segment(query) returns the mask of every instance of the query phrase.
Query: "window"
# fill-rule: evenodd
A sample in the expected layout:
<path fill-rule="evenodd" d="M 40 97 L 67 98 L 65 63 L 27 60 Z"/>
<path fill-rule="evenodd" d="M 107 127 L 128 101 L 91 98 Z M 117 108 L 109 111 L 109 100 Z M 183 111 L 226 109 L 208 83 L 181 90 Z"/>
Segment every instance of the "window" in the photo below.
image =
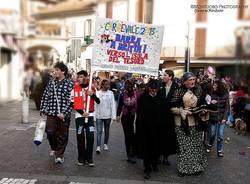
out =
<path fill-rule="evenodd" d="M 37 30 L 36 31 L 38 35 L 51 36 L 60 36 L 61 34 L 61 29 L 60 25 L 56 24 L 55 24 L 39 23 L 37 27 Z"/>
<path fill-rule="evenodd" d="M 92 32 L 92 20 L 90 19 L 88 19 L 84 21 L 84 37 L 89 36 L 93 35 L 91 34 Z"/>
<path fill-rule="evenodd" d="M 206 29 L 204 28 L 197 28 L 195 32 L 195 57 L 203 57 L 205 56 L 206 46 Z"/>
<path fill-rule="evenodd" d="M 240 9 L 239 7 L 238 12 L 238 18 L 241 20 L 250 20 L 250 0 L 239 0 Z M 245 6 L 247 7 L 244 7 Z"/>
<path fill-rule="evenodd" d="M 205 12 L 202 11 L 200 11 L 196 13 L 196 21 L 199 22 L 206 22 L 207 20 L 207 12 L 203 11 Z M 197 0 L 197 5 L 202 6 L 203 5 L 207 5 L 208 4 L 208 0 Z M 202 8 L 198 9 L 200 10 L 204 9 Z"/>
<path fill-rule="evenodd" d="M 146 6 L 145 4 L 146 8 L 146 11 L 144 17 L 145 15 L 145 23 L 147 23 L 151 24 L 152 23 L 153 11 L 153 0 L 146 0 Z"/>
<path fill-rule="evenodd" d="M 108 1 L 106 5 L 107 9 L 106 7 L 106 17 L 108 18 L 112 18 L 112 13 L 113 9 L 112 11 L 113 7 L 112 9 L 113 3 L 112 1 Z"/>
<path fill-rule="evenodd" d="M 112 16 L 114 19 L 121 20 L 125 20 L 126 22 L 128 15 L 127 17 L 128 11 L 128 2 L 124 0 L 120 0 L 118 1 L 114 1 L 113 3 L 113 7 Z"/>
<path fill-rule="evenodd" d="M 151 24 L 153 19 L 153 0 L 138 0 L 137 5 L 138 14 L 137 15 L 137 20 L 138 22 L 142 22 Z"/>

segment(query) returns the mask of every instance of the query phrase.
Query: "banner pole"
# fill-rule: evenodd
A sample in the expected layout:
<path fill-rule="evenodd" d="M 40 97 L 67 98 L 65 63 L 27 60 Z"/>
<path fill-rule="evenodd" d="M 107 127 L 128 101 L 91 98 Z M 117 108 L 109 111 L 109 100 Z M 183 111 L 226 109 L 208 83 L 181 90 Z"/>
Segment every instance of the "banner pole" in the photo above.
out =
<path fill-rule="evenodd" d="M 93 73 L 95 72 L 91 71 L 90 73 L 90 77 L 88 89 L 88 92 L 91 91 L 92 87 Z M 90 98 L 91 98 L 88 94 L 87 100 L 86 113 L 89 113 L 90 102 Z M 88 118 L 85 118 L 85 123 L 89 122 L 88 121 Z"/>

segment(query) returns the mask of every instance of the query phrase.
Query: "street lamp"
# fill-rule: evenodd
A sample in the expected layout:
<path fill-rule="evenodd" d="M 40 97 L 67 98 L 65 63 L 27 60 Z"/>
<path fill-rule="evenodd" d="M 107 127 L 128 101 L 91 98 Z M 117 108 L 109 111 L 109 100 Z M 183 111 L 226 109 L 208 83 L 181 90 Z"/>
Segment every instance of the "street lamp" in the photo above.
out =
<path fill-rule="evenodd" d="M 190 54 L 189 39 L 189 22 L 187 22 L 188 30 L 186 37 L 187 39 L 187 45 L 185 51 L 185 72 L 189 72 L 190 68 Z"/>
<path fill-rule="evenodd" d="M 241 42 L 242 36 L 244 33 L 244 31 L 242 27 L 238 28 L 237 28 L 234 33 L 236 38 L 235 56 L 236 57 L 235 72 L 235 79 L 238 79 L 240 77 L 239 72 L 239 66 L 241 62 L 242 54 L 242 49 Z"/>

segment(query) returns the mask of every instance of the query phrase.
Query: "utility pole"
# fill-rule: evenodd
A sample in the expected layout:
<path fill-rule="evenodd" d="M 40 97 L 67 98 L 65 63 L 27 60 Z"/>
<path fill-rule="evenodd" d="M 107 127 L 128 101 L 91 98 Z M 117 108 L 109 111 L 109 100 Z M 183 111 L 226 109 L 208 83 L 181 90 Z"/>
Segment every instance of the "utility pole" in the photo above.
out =
<path fill-rule="evenodd" d="M 189 32 L 189 28 L 190 26 L 188 21 L 187 24 L 188 28 L 186 37 L 187 39 L 187 45 L 185 51 L 185 72 L 189 72 L 190 66 L 190 52 L 189 41 L 190 37 Z"/>
<path fill-rule="evenodd" d="M 235 54 L 236 59 L 235 68 L 235 78 L 237 81 L 240 77 L 240 67 L 242 56 L 242 49 L 241 40 L 243 33 L 243 29 L 241 28 L 237 28 L 235 32 L 236 41 Z M 244 69 L 243 70 L 243 75 L 244 73 Z M 242 67 L 244 68 L 246 67 Z"/>

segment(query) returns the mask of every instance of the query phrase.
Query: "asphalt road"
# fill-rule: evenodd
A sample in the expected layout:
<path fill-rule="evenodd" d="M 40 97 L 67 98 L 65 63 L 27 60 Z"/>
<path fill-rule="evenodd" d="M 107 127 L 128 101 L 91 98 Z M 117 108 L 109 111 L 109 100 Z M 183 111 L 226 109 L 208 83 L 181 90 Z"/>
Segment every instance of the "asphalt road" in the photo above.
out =
<path fill-rule="evenodd" d="M 250 184 L 250 136 L 249 132 L 246 136 L 240 136 L 235 134 L 233 129 L 226 127 L 225 134 L 224 159 L 217 158 L 215 150 L 208 154 L 208 167 L 205 173 L 199 176 L 186 176 L 182 178 L 178 177 L 176 171 L 176 156 L 170 156 L 171 166 L 160 165 L 160 172 L 152 174 L 152 179 L 146 182 L 143 178 L 143 168 L 142 161 L 138 159 L 137 164 L 133 165 L 126 162 L 126 158 L 123 133 L 121 124 L 114 122 L 111 126 L 109 151 L 104 151 L 99 155 L 94 154 L 95 167 L 91 168 L 87 166 L 77 166 L 77 160 L 76 137 L 74 127 L 74 120 L 71 124 L 69 142 L 65 154 L 65 163 L 62 165 L 55 164 L 53 159 L 49 157 L 49 146 L 46 138 L 40 146 L 35 146 L 32 141 L 34 134 L 35 124 L 39 117 L 38 113 L 34 108 L 34 106 L 31 102 L 30 109 L 30 123 L 26 124 L 21 124 L 21 102 L 0 102 L 0 183 L 6 184 L 15 183 L 22 184 L 26 183 L 45 184 L 64 184 L 107 183 L 122 184 L 128 183 L 133 184 L 150 183 L 155 184 L 166 183 L 187 184 L 185 183 L 229 184 Z"/>

